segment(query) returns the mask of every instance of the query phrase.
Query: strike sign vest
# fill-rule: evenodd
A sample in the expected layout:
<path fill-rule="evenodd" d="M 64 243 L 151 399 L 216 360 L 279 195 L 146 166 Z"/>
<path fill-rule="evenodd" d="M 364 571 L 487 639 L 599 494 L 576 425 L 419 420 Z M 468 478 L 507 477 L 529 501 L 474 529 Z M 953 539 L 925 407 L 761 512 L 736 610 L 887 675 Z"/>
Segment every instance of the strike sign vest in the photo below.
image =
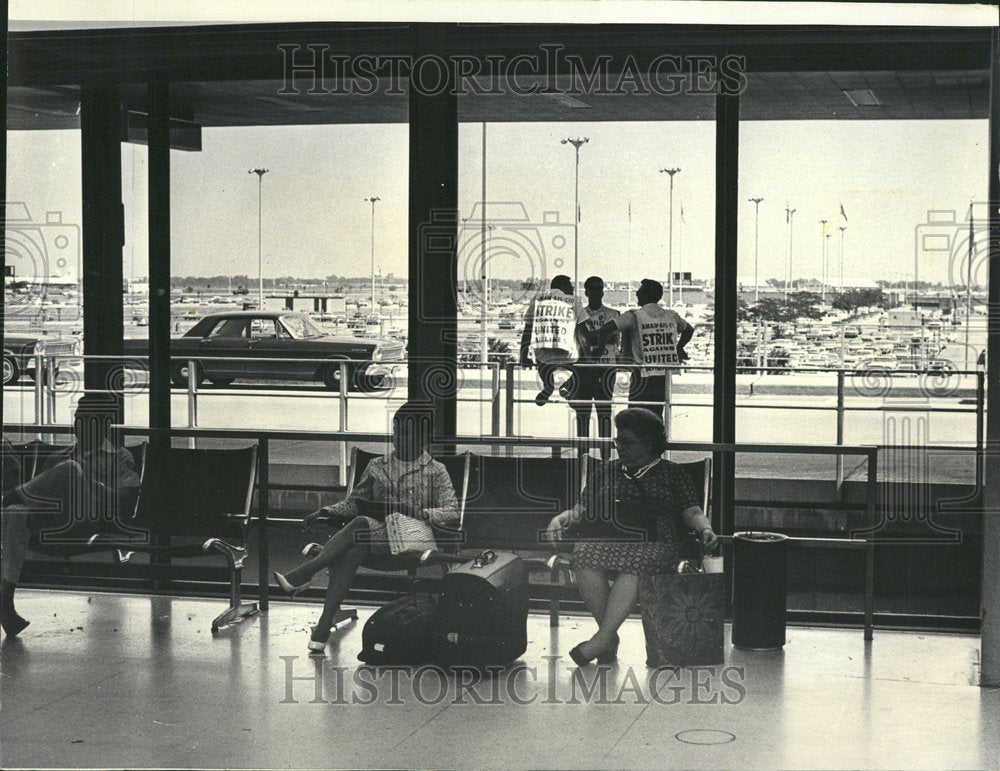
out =
<path fill-rule="evenodd" d="M 536 354 L 541 350 L 554 352 L 561 351 L 569 358 L 576 358 L 577 354 L 575 339 L 575 329 L 577 321 L 577 308 L 574 298 L 556 289 L 538 295 L 534 302 L 532 325 L 531 347 Z"/>
<path fill-rule="evenodd" d="M 654 304 L 650 303 L 639 308 L 628 311 L 626 315 L 634 315 L 635 326 L 630 325 L 631 350 L 633 362 L 645 365 L 641 373 L 643 377 L 666 375 L 667 369 L 680 366 L 677 345 L 680 332 L 687 325 L 677 313 Z"/>

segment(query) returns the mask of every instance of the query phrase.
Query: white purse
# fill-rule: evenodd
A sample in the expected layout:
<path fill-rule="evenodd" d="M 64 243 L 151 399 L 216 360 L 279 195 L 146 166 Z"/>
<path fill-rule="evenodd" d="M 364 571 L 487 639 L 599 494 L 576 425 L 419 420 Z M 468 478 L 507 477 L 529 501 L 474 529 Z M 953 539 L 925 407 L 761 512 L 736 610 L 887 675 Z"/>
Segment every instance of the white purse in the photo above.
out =
<path fill-rule="evenodd" d="M 386 516 L 385 522 L 387 530 L 390 552 L 394 555 L 412 552 L 419 552 L 437 548 L 432 527 L 428 522 L 414 518 L 398 512 L 394 512 Z"/>

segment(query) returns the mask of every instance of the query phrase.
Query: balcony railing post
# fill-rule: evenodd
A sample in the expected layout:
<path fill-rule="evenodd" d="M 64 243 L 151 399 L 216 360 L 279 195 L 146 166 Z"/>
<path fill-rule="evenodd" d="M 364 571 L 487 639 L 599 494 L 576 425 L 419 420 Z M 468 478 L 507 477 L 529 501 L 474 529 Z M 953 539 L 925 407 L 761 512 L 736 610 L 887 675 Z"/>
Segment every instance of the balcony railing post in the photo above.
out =
<path fill-rule="evenodd" d="M 506 381 L 505 386 L 506 428 L 505 436 L 510 437 L 514 436 L 514 408 L 515 404 L 514 400 L 515 388 L 515 366 L 514 362 L 507 362 L 505 370 Z M 512 447 L 507 444 L 505 451 L 508 456 L 512 454 Z"/>
<path fill-rule="evenodd" d="M 43 380 L 42 375 L 44 364 L 44 356 L 37 352 L 34 357 L 35 363 L 34 398 L 34 402 L 35 424 L 42 425 L 46 424 L 44 395 L 42 390 L 43 386 Z M 40 433 L 37 438 L 41 439 Z"/>
<path fill-rule="evenodd" d="M 845 373 L 843 369 L 839 369 L 837 373 L 836 418 L 836 444 L 841 447 L 844 442 L 845 396 Z M 843 455 L 838 454 L 836 457 L 836 487 L 838 491 L 841 489 L 844 481 L 844 462 Z"/>
<path fill-rule="evenodd" d="M 494 362 L 490 364 L 491 412 L 491 435 L 495 437 L 500 436 L 501 427 L 500 382 L 500 366 L 499 362 Z M 493 449 L 493 454 L 498 454 L 499 449 L 495 445 Z"/>
<path fill-rule="evenodd" d="M 864 637 L 865 641 L 871 641 L 873 637 L 875 562 L 875 548 L 878 490 L 878 448 L 872 448 L 868 453 L 867 473 L 866 478 L 867 485 L 866 510 L 868 520 L 867 532 L 865 580 L 864 623 Z"/>
<path fill-rule="evenodd" d="M 55 359 L 47 357 L 45 367 L 42 386 L 45 391 L 48 410 L 47 423 L 57 423 L 57 407 L 55 385 L 55 380 L 57 368 Z"/>
<path fill-rule="evenodd" d="M 339 377 L 340 385 L 338 393 L 339 417 L 339 427 L 341 431 L 347 431 L 349 418 L 348 409 L 348 395 L 349 389 L 348 368 L 346 363 L 342 362 L 339 365 Z M 339 454 L 338 473 L 338 483 L 342 488 L 347 486 L 347 442 L 339 442 L 338 447 Z"/>
<path fill-rule="evenodd" d="M 194 428 L 198 426 L 197 397 L 198 393 L 197 388 L 197 362 L 193 359 L 188 359 L 188 366 L 187 390 L 188 398 L 188 427 Z M 193 449 L 196 447 L 196 439 L 192 436 L 188 441 L 189 447 Z"/>

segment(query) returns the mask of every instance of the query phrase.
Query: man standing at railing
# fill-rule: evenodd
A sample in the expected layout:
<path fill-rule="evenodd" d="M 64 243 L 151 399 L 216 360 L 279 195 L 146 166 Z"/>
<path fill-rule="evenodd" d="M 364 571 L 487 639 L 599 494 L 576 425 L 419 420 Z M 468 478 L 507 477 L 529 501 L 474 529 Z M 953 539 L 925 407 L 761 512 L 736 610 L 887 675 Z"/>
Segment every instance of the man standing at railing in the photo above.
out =
<path fill-rule="evenodd" d="M 623 360 L 642 366 L 633 371 L 629 395 L 629 407 L 644 407 L 662 417 L 669 437 L 669 412 L 664 409 L 670 400 L 671 371 L 688 358 L 684 348 L 693 335 L 694 328 L 672 309 L 663 308 L 659 304 L 663 294 L 662 283 L 649 279 L 643 279 L 635 294 L 639 307 L 628 311 L 602 327 L 598 336 L 598 344 L 605 344 L 615 333 L 622 332 Z"/>
<path fill-rule="evenodd" d="M 576 331 L 576 338 L 579 351 L 579 361 L 573 375 L 560 390 L 569 401 L 576 414 L 577 437 L 589 437 L 592 405 L 597 414 L 599 437 L 611 437 L 611 403 L 617 369 L 613 365 L 618 361 L 620 335 L 616 333 L 610 337 L 604 345 L 596 345 L 601 328 L 617 319 L 621 315 L 618 311 L 603 305 L 604 289 L 603 279 L 597 276 L 591 276 L 585 282 L 584 286 L 588 304 L 582 309 Z M 607 450 L 602 447 L 601 454 L 606 458 Z"/>
<path fill-rule="evenodd" d="M 565 275 L 557 275 L 552 279 L 549 290 L 542 291 L 531 300 L 525 315 L 525 323 L 520 346 L 520 363 L 522 367 L 530 367 L 529 350 L 539 373 L 543 386 L 535 398 L 536 405 L 541 406 L 547 403 L 554 390 L 553 376 L 559 368 L 572 370 L 572 364 L 577 360 L 576 327 L 581 311 L 580 303 L 574 296 L 574 289 L 570 278 Z"/>

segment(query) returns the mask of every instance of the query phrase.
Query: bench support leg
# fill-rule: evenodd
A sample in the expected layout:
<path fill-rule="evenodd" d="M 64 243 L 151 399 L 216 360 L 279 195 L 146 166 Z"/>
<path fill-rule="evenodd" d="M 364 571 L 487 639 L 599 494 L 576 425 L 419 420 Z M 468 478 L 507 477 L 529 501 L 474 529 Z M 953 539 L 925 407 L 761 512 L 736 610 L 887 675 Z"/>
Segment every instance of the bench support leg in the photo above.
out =
<path fill-rule="evenodd" d="M 259 607 L 256 602 L 248 603 L 242 602 L 242 592 L 241 581 L 243 564 L 245 557 L 245 550 L 238 547 L 233 547 L 213 538 L 202 547 L 206 549 L 215 548 L 225 556 L 230 570 L 230 604 L 227 610 L 214 619 L 211 626 L 212 634 L 218 632 L 221 627 L 240 621 L 259 612 Z"/>
<path fill-rule="evenodd" d="M 332 627 L 336 628 L 340 624 L 348 620 L 357 621 L 358 617 L 358 612 L 356 608 L 340 609 L 334 616 Z"/>

